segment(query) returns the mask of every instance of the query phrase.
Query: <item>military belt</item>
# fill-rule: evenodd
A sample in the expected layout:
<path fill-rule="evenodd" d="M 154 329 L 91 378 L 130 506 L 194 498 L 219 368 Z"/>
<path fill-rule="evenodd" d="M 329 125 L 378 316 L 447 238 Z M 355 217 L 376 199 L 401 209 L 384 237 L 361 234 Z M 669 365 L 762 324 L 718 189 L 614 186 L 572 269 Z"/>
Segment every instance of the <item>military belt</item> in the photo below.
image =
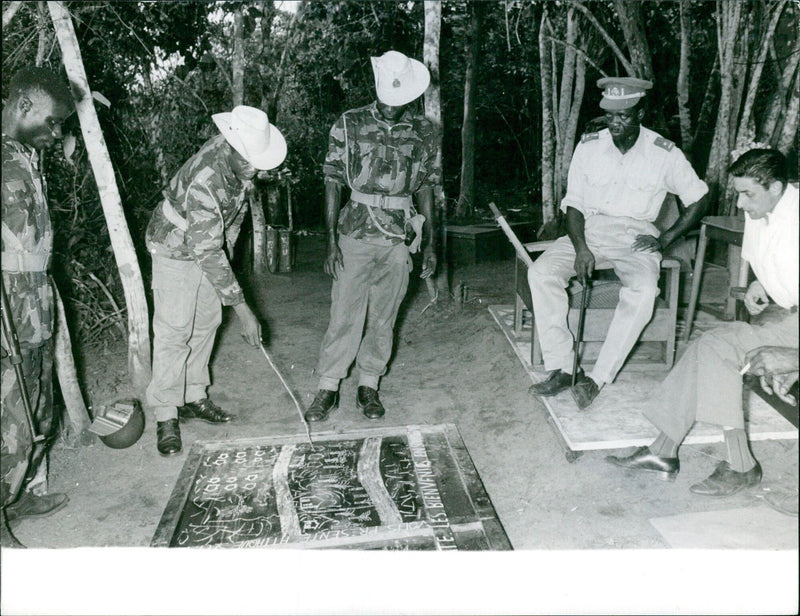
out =
<path fill-rule="evenodd" d="M 50 255 L 46 254 L 11 252 L 3 251 L 0 256 L 2 259 L 2 271 L 19 273 L 20 272 L 42 272 L 47 271 L 50 259 Z"/>
<path fill-rule="evenodd" d="M 394 196 L 378 194 L 369 194 L 363 193 L 354 189 L 351 192 L 350 198 L 352 201 L 379 208 L 409 211 L 413 204 L 411 196 Z"/>

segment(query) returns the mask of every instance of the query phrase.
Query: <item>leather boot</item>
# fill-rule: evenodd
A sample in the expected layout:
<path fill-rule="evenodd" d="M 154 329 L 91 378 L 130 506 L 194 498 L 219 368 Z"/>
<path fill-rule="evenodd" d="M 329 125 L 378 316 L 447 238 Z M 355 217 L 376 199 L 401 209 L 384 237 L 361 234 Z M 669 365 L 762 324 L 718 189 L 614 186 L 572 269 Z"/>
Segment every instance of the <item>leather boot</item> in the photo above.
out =
<path fill-rule="evenodd" d="M 304 414 L 306 422 L 321 422 L 327 420 L 331 410 L 338 406 L 338 391 L 334 391 L 325 389 L 320 389 Z"/>
<path fill-rule="evenodd" d="M 178 414 L 180 419 L 200 419 L 209 423 L 225 423 L 230 421 L 235 418 L 235 415 L 226 412 L 219 407 L 208 398 L 203 399 L 195 402 L 187 403 L 185 405 L 178 407 Z"/>
<path fill-rule="evenodd" d="M 370 419 L 378 419 L 384 416 L 385 410 L 379 398 L 378 393 L 375 389 L 365 386 L 359 386 L 357 392 L 357 408 L 362 411 L 365 416 Z"/>
<path fill-rule="evenodd" d="M 163 456 L 168 456 L 176 454 L 180 452 L 182 448 L 182 443 L 178 419 L 169 419 L 169 420 L 157 422 L 157 450 Z"/>
<path fill-rule="evenodd" d="M 11 531 L 7 523 L 5 511 L 3 507 L 0 511 L 0 546 L 3 548 L 16 548 L 18 549 L 27 547 L 18 541 Z"/>
<path fill-rule="evenodd" d="M 22 493 L 16 501 L 6 507 L 5 511 L 6 521 L 11 522 L 15 520 L 30 517 L 46 517 L 62 509 L 67 503 L 69 499 L 66 494 L 58 493 L 47 494 L 38 496 L 28 491 L 23 490 Z"/>
<path fill-rule="evenodd" d="M 554 396 L 570 388 L 572 381 L 572 375 L 559 369 L 551 372 L 547 379 L 539 383 L 533 384 L 528 390 L 531 395 L 546 397 Z M 579 368 L 577 378 L 580 379 L 584 376 L 583 370 Z"/>

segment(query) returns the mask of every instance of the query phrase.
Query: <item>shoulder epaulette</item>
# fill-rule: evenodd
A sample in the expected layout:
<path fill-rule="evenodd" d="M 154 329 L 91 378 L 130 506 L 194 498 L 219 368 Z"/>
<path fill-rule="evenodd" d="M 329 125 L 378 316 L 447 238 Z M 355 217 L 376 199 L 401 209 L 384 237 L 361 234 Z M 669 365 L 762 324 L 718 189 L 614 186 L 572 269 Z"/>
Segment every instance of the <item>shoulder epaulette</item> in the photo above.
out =
<path fill-rule="evenodd" d="M 590 141 L 599 139 L 599 133 L 597 132 L 592 132 L 590 133 L 585 133 L 581 138 L 581 143 L 585 143 Z"/>
<path fill-rule="evenodd" d="M 675 147 L 675 143 L 659 135 L 654 141 L 654 145 L 663 149 L 667 151 L 671 151 Z"/>

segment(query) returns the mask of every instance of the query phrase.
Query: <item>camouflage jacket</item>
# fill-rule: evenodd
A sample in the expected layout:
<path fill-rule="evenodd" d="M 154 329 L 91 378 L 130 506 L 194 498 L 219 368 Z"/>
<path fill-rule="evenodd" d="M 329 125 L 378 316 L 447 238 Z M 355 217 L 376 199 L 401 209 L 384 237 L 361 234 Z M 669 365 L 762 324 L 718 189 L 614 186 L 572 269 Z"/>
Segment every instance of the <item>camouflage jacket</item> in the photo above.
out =
<path fill-rule="evenodd" d="M 50 216 L 46 200 L 46 183 L 39 169 L 39 157 L 35 150 L 6 135 L 2 135 L 2 268 L 3 284 L 7 293 L 12 317 L 20 344 L 23 348 L 37 346 L 51 338 L 53 330 L 54 310 L 54 296 L 47 270 L 51 259 L 53 237 Z"/>
<path fill-rule="evenodd" d="M 408 108 L 397 123 L 390 125 L 383 120 L 374 101 L 371 105 L 347 111 L 336 122 L 330 130 L 328 151 L 323 169 L 326 182 L 335 182 L 364 193 L 394 196 L 411 196 L 423 188 L 432 188 L 441 182 L 441 167 L 437 160 L 437 146 L 434 127 L 430 121 Z M 385 238 L 370 216 L 366 205 L 350 200 L 340 214 L 338 232 L 357 239 Z M 372 207 L 372 211 L 380 226 L 392 234 L 404 234 L 405 216 L 403 210 Z M 391 243 L 400 243 L 402 239 L 392 238 Z"/>
<path fill-rule="evenodd" d="M 228 149 L 223 136 L 218 135 L 208 140 L 195 155 L 183 165 L 164 192 L 165 199 L 153 212 L 146 234 L 147 248 L 153 254 L 179 260 L 194 260 L 214 287 L 224 305 L 235 305 L 244 301 L 242 290 L 237 281 L 230 264 L 234 246 L 247 210 L 246 194 L 252 187 L 252 182 L 243 182 L 234 175 L 227 160 Z"/>

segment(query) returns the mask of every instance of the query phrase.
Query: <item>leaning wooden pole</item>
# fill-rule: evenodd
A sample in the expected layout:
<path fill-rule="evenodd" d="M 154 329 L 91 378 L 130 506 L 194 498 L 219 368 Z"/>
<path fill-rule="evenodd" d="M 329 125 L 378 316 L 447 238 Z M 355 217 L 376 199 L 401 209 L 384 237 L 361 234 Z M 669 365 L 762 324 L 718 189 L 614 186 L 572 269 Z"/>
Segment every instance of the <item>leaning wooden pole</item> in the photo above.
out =
<path fill-rule="evenodd" d="M 128 367 L 134 390 L 142 396 L 150 378 L 150 347 L 148 310 L 141 272 L 127 224 L 111 161 L 93 102 L 72 20 L 68 11 L 62 2 L 50 1 L 48 7 L 62 52 L 62 59 L 75 94 L 77 111 L 88 155 L 94 174 L 125 296 L 128 316 Z"/>
<path fill-rule="evenodd" d="M 518 256 L 525 264 L 529 270 L 533 265 L 533 261 L 529 254 L 507 222 L 505 218 L 493 202 L 489 202 L 489 207 L 499 225 L 513 245 Z"/>

